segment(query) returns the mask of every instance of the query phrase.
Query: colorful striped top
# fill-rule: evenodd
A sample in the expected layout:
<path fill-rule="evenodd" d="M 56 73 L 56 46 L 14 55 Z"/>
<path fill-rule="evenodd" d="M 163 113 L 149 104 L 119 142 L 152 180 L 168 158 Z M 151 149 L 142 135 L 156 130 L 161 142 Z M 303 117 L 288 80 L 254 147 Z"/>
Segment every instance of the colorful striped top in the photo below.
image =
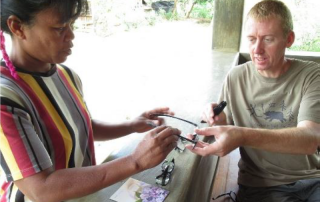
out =
<path fill-rule="evenodd" d="M 52 166 L 55 170 L 67 168 L 95 165 L 95 161 L 92 126 L 90 116 L 82 95 L 82 87 L 81 82 L 77 74 L 70 69 L 62 65 L 53 65 L 51 70 L 46 73 L 32 73 L 17 69 L 19 80 L 14 80 L 4 63 L 1 63 L 1 86 L 0 97 L 1 105 L 0 128 L 0 164 L 6 178 L 3 183 L 0 192 L 0 202 L 15 201 L 29 201 L 15 186 L 13 181 L 28 177 Z"/>

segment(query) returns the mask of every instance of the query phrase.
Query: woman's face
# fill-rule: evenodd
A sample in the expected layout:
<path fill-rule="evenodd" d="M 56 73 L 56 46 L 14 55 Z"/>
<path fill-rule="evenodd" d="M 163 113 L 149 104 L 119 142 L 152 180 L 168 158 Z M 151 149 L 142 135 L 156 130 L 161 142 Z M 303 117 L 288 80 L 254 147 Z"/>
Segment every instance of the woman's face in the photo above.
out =
<path fill-rule="evenodd" d="M 34 21 L 31 26 L 26 26 L 24 30 L 25 38 L 22 43 L 23 48 L 25 52 L 29 55 L 31 59 L 37 60 L 38 62 L 55 64 L 64 62 L 67 58 L 72 53 L 71 49 L 73 46 L 72 40 L 74 39 L 74 34 L 72 29 L 72 25 L 73 21 L 65 23 L 61 23 L 58 13 L 51 9 L 47 9 L 42 11 L 36 15 Z"/>

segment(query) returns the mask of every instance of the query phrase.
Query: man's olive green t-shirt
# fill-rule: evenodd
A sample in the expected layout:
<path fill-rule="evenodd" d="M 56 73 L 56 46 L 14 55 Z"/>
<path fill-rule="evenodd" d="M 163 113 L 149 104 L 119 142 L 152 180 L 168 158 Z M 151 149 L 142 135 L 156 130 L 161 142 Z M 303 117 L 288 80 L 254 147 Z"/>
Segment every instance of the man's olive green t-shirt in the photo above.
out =
<path fill-rule="evenodd" d="M 268 78 L 261 76 L 251 61 L 235 67 L 231 69 L 224 83 L 219 101 L 225 100 L 228 104 L 225 110 L 228 124 L 243 127 L 271 129 L 276 129 L 294 127 L 301 121 L 307 120 L 320 123 L 320 65 L 317 63 L 291 59 L 291 65 L 287 72 L 282 75 L 278 78 Z M 301 179 L 316 178 L 320 178 L 320 155 L 316 153 L 312 155 L 294 155 L 277 153 L 260 150 L 247 147 L 240 147 L 241 158 L 239 162 L 239 174 L 238 183 L 247 186 L 260 187 L 273 186 L 291 183 Z"/>

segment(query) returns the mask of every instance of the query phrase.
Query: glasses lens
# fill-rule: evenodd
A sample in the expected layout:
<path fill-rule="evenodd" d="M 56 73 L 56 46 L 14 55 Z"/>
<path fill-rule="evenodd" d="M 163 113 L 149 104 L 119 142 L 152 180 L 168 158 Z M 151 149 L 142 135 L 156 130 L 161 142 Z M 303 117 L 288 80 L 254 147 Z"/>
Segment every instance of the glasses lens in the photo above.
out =
<path fill-rule="evenodd" d="M 169 183 L 170 179 L 170 175 L 171 177 L 170 173 L 165 174 L 167 175 L 162 175 L 157 177 L 156 180 L 156 184 L 163 186 L 165 186 Z"/>
<path fill-rule="evenodd" d="M 184 149 L 185 151 L 185 146 L 183 144 L 179 144 L 178 142 L 178 144 L 175 148 L 176 151 L 180 153 L 183 153 Z"/>
<path fill-rule="evenodd" d="M 169 168 L 168 165 L 164 171 L 163 169 L 163 171 L 160 175 L 156 177 L 156 184 L 163 186 L 165 186 L 169 183 L 171 175 L 171 172 L 168 172 Z"/>
<path fill-rule="evenodd" d="M 162 165 L 161 167 L 162 169 L 162 173 L 158 176 L 156 178 L 156 184 L 164 186 L 168 184 L 170 180 L 171 176 L 171 174 L 174 169 L 175 163 L 173 158 L 171 161 L 169 161 L 165 160 Z"/>
<path fill-rule="evenodd" d="M 174 160 L 174 158 L 172 161 L 168 161 L 166 160 L 162 165 L 162 171 L 165 172 L 167 170 L 168 173 L 171 173 L 173 170 L 175 165 Z"/>

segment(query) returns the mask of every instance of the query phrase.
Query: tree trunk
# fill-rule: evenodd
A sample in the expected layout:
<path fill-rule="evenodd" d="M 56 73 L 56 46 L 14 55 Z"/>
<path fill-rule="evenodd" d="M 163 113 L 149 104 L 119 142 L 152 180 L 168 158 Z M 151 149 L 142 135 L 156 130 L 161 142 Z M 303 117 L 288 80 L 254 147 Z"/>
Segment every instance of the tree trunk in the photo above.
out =
<path fill-rule="evenodd" d="M 172 13 L 175 14 L 176 13 L 178 0 L 174 0 L 174 7 Z"/>
<path fill-rule="evenodd" d="M 197 2 L 197 0 L 195 0 L 192 4 L 192 5 L 190 9 L 187 14 L 186 18 L 189 18 L 192 11 L 194 7 L 194 6 Z"/>

